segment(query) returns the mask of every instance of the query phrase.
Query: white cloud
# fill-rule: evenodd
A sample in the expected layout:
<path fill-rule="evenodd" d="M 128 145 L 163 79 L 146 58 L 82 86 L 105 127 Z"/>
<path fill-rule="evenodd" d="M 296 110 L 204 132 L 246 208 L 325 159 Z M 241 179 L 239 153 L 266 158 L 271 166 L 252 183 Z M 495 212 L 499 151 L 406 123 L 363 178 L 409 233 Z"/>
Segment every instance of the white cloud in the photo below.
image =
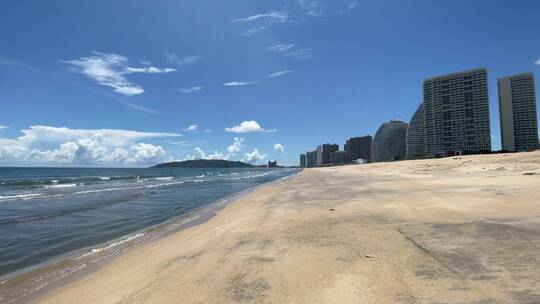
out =
<path fill-rule="evenodd" d="M 134 166 L 155 164 L 164 160 L 166 153 L 162 147 L 138 141 L 145 139 L 180 136 L 176 133 L 146 132 L 112 129 L 73 129 L 64 127 L 32 126 L 28 129 L 22 130 L 23 135 L 16 139 L 0 138 L 0 163 L 10 165 L 52 165 L 117 166 Z"/>
<path fill-rule="evenodd" d="M 182 88 L 178 90 L 182 93 L 188 94 L 195 93 L 199 93 L 205 88 L 201 86 L 193 86 L 195 87 L 183 88 Z"/>
<path fill-rule="evenodd" d="M 282 55 L 284 57 L 289 57 L 299 59 L 309 59 L 313 57 L 311 53 L 311 49 L 305 48 L 301 48 L 299 47 L 294 44 L 279 44 L 268 47 L 268 50 Z"/>
<path fill-rule="evenodd" d="M 285 23 L 290 21 L 288 17 L 288 13 L 285 11 L 272 11 L 274 12 L 261 13 L 250 16 L 243 18 L 239 18 L 235 19 L 232 21 L 233 23 L 244 22 L 249 22 L 264 21 L 270 23 Z"/>
<path fill-rule="evenodd" d="M 281 71 L 273 73 L 268 75 L 269 78 L 272 78 L 287 75 L 285 74 L 293 73 L 293 71 L 291 70 L 284 70 L 286 71 Z"/>
<path fill-rule="evenodd" d="M 182 129 L 185 131 L 192 132 L 196 131 L 199 127 L 197 124 L 193 124 L 195 125 L 190 125 L 189 127 Z"/>
<path fill-rule="evenodd" d="M 278 143 L 277 143 L 273 145 L 273 149 L 277 151 L 282 152 L 284 151 L 284 146 L 282 144 Z"/>
<path fill-rule="evenodd" d="M 193 150 L 195 151 L 195 155 L 189 155 L 189 154 L 185 157 L 188 159 L 227 159 L 227 157 L 222 153 L 218 151 L 214 151 L 214 153 L 210 154 L 208 154 L 199 147 L 197 147 Z"/>
<path fill-rule="evenodd" d="M 166 57 L 168 63 L 180 66 L 192 65 L 198 63 L 202 58 L 202 56 L 196 56 L 192 55 L 190 56 L 180 57 L 176 54 L 172 53 L 165 53 L 165 57 Z"/>
<path fill-rule="evenodd" d="M 274 11 L 265 13 L 261 13 L 246 17 L 242 18 L 234 19 L 231 23 L 239 23 L 244 27 L 246 26 L 250 28 L 244 29 L 243 36 L 249 37 L 254 35 L 267 29 L 276 24 L 282 24 L 292 22 L 289 18 L 287 11 L 283 10 L 284 11 Z"/>
<path fill-rule="evenodd" d="M 0 126 L 0 130 L 7 129 L 8 127 L 9 126 L 1 125 Z"/>
<path fill-rule="evenodd" d="M 296 45 L 292 44 L 278 44 L 276 45 L 275 45 L 268 47 L 268 50 L 278 53 L 283 53 L 288 52 L 294 49 Z"/>
<path fill-rule="evenodd" d="M 245 146 L 243 143 L 243 142 L 245 138 L 234 137 L 234 141 L 227 149 L 228 153 L 236 153 L 241 151 Z"/>
<path fill-rule="evenodd" d="M 535 63 L 536 65 L 540 65 L 540 59 L 538 59 Z"/>
<path fill-rule="evenodd" d="M 242 157 L 242 161 L 247 163 L 254 164 L 263 159 L 267 156 L 266 154 L 262 153 L 260 153 L 258 149 L 254 149 L 253 152 L 249 153 L 245 153 L 243 159 Z"/>
<path fill-rule="evenodd" d="M 142 94 L 145 90 L 139 85 L 132 85 L 124 75 L 135 73 L 147 73 L 151 74 L 162 73 L 168 73 L 176 71 L 174 68 L 157 68 L 152 66 L 138 67 L 131 67 L 126 57 L 122 55 L 96 52 L 92 52 L 92 56 L 84 57 L 75 60 L 63 61 L 72 67 L 73 71 L 84 74 L 91 79 L 100 84 L 106 86 L 113 88 L 115 92 L 128 96 Z"/>
<path fill-rule="evenodd" d="M 258 83 L 258 81 L 244 82 L 246 81 L 231 81 L 233 82 L 228 82 L 223 84 L 223 86 L 227 87 L 234 86 L 242 86 L 254 84 Z"/>
<path fill-rule="evenodd" d="M 238 133 L 246 133 L 265 132 L 272 133 L 278 131 L 274 129 L 266 130 L 259 125 L 256 121 L 252 120 L 253 121 L 243 121 L 240 125 L 234 126 L 230 128 L 225 128 L 226 133 L 227 132 Z"/>

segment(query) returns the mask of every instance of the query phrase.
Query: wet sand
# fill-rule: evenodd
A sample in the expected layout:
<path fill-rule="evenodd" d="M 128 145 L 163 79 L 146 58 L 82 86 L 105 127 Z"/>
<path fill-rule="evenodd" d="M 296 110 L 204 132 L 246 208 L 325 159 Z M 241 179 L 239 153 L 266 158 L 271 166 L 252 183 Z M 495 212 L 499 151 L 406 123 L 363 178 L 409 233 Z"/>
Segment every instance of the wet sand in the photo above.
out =
<path fill-rule="evenodd" d="M 114 259 L 93 272 L 39 298 L 37 303 L 540 303 L 540 152 L 515 154 L 481 156 L 309 169 L 286 181 L 261 187 L 230 204 L 209 221 L 136 248 Z"/>

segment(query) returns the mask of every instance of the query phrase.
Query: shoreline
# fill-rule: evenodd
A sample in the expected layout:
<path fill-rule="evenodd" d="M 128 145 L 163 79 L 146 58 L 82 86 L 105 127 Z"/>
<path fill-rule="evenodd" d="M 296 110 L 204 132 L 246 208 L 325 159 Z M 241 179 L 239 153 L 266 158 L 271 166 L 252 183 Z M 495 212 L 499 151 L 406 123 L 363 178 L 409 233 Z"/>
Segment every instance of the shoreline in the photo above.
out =
<path fill-rule="evenodd" d="M 135 231 L 123 236 L 98 244 L 79 249 L 72 252 L 66 253 L 47 261 L 9 273 L 0 277 L 0 303 L 18 304 L 31 302 L 48 293 L 95 272 L 108 263 L 137 248 L 164 238 L 171 235 L 201 224 L 216 216 L 219 212 L 242 197 L 262 187 L 283 181 L 299 174 L 302 169 L 290 175 L 249 188 L 216 201 L 195 208 L 186 213 L 158 224 Z M 41 282 L 46 278 L 51 278 L 49 282 Z"/>
<path fill-rule="evenodd" d="M 540 151 L 503 155 L 483 155 L 350 166 L 308 169 L 281 183 L 268 184 L 239 198 L 205 222 L 130 250 L 86 276 L 74 280 L 35 299 L 33 303 L 51 304 L 84 303 L 214 303 L 338 303 L 342 304 L 365 303 L 393 304 L 398 303 L 540 303 L 540 205 Z"/>

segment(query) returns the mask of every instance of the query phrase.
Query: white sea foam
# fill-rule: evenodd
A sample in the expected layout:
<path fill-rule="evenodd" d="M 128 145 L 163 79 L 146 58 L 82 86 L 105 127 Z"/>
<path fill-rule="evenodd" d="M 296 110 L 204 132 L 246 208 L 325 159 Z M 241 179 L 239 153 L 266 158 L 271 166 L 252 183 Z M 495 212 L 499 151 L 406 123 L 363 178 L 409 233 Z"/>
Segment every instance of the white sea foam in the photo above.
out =
<path fill-rule="evenodd" d="M 105 251 L 118 246 L 126 243 L 136 239 L 145 235 L 144 233 L 139 233 L 120 240 L 116 242 L 110 244 L 106 246 L 95 248 L 94 247 L 91 251 L 80 256 L 80 258 L 83 258 L 91 255 L 94 254 Z"/>
<path fill-rule="evenodd" d="M 98 177 L 102 180 L 110 180 L 111 177 Z"/>
<path fill-rule="evenodd" d="M 75 187 L 79 185 L 84 185 L 83 183 L 79 184 L 73 183 L 69 184 L 62 184 L 48 185 L 44 187 L 49 188 L 66 188 Z"/>
<path fill-rule="evenodd" d="M 44 195 L 41 193 L 32 193 L 28 194 L 23 194 L 7 196 L 0 196 L 0 201 L 5 200 L 25 199 L 29 199 L 30 198 L 39 196 Z"/>
<path fill-rule="evenodd" d="M 173 177 L 157 177 L 154 179 L 159 180 L 171 180 L 175 178 Z"/>

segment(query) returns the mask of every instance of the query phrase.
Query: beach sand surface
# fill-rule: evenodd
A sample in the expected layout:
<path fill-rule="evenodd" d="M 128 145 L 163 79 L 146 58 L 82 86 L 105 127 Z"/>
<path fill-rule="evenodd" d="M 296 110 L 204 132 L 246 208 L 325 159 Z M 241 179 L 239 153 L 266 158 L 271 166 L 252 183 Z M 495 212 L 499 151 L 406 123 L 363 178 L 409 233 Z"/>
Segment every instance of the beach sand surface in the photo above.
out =
<path fill-rule="evenodd" d="M 209 221 L 128 251 L 95 271 L 37 299 L 38 303 L 368 303 L 540 303 L 540 152 L 500 155 L 484 155 L 439 159 L 308 169 L 287 180 L 261 187 L 230 204 Z"/>

